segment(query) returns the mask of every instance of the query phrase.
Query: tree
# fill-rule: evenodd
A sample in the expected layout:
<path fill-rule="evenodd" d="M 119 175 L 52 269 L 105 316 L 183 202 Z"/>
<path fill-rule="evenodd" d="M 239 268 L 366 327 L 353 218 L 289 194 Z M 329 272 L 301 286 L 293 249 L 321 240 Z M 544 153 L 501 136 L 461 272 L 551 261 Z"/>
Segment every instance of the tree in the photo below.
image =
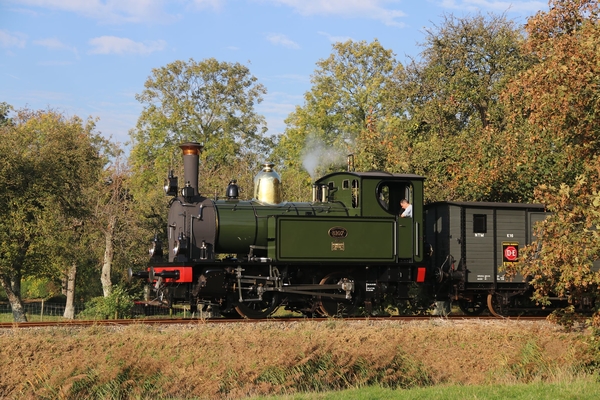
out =
<path fill-rule="evenodd" d="M 526 26 L 528 38 L 523 49 L 540 60 L 526 71 L 509 88 L 503 97 L 515 130 L 520 129 L 518 145 L 521 164 L 535 159 L 537 174 L 533 174 L 536 180 L 533 184 L 559 185 L 573 183 L 578 175 L 584 171 L 584 167 L 600 150 L 600 101 L 598 52 L 600 47 L 600 29 L 598 25 L 598 0 L 559 0 L 550 2 L 550 12 L 541 12 L 529 20 Z M 529 171 L 524 171 L 517 177 L 522 181 L 532 181 L 527 175 Z"/>
<path fill-rule="evenodd" d="M 427 177 L 426 186 L 427 200 L 516 200 L 514 194 L 506 191 L 502 167 L 504 156 L 502 152 L 506 124 L 503 107 L 498 98 L 508 83 L 531 63 L 531 59 L 522 54 L 520 48 L 523 38 L 521 32 L 504 16 L 478 14 L 472 17 L 458 18 L 451 15 L 445 17 L 441 25 L 427 30 L 427 35 L 420 61 L 413 60 L 392 82 L 398 86 L 390 92 L 396 95 L 392 99 L 398 110 L 407 110 L 393 127 L 398 133 L 396 160 L 402 160 L 404 168 Z"/>
<path fill-rule="evenodd" d="M 328 58 L 317 62 L 317 69 L 312 77 L 313 87 L 305 95 L 304 105 L 296 109 L 286 120 L 287 129 L 279 141 L 274 154 L 286 168 L 282 172 L 284 182 L 290 181 L 287 176 L 302 180 L 306 188 L 303 192 L 306 196 L 311 181 L 309 175 L 314 179 L 316 171 L 307 171 L 308 166 L 303 166 L 303 159 L 313 154 L 324 154 L 329 151 L 327 158 L 330 162 L 332 153 L 337 155 L 338 164 L 345 162 L 345 155 L 358 149 L 361 142 L 359 137 L 370 121 L 382 120 L 392 111 L 388 109 L 389 82 L 395 69 L 400 68 L 391 51 L 384 48 L 376 39 L 371 43 L 350 41 L 334 44 L 332 53 Z M 326 172 L 331 164 L 319 169 L 319 173 Z M 359 165 L 363 159 L 358 159 Z"/>
<path fill-rule="evenodd" d="M 48 258 L 58 247 L 68 245 L 61 239 L 63 231 L 72 229 L 78 220 L 84 218 L 88 210 L 82 194 L 97 178 L 102 165 L 98 144 L 103 140 L 94 131 L 94 122 L 89 119 L 86 123 L 77 117 L 69 119 L 54 111 L 32 111 L 24 109 L 18 111 L 11 124 L 0 127 L 2 138 L 0 146 L 0 283 L 6 292 L 11 304 L 15 321 L 26 320 L 20 297 L 21 277 L 44 273 L 49 274 L 51 265 Z"/>
<path fill-rule="evenodd" d="M 516 80 L 505 94 L 512 125 L 520 131 L 514 142 L 519 144 L 519 163 L 536 167 L 529 169 L 516 169 L 515 174 L 524 181 L 537 186 L 535 200 L 544 203 L 554 214 L 538 228 L 538 242 L 524 252 L 524 259 L 508 272 L 531 276 L 536 298 L 545 303 L 550 292 L 565 296 L 574 302 L 583 292 L 598 301 L 599 272 L 591 269 L 592 263 L 600 258 L 600 238 L 597 233 L 600 228 L 600 176 L 598 155 L 600 150 L 600 65 L 598 56 L 600 48 L 599 0 L 555 0 L 550 2 L 550 11 L 539 13 L 527 22 L 528 39 L 524 48 L 539 60 Z"/>
<path fill-rule="evenodd" d="M 51 280 L 61 280 L 62 293 L 66 296 L 66 304 L 63 317 L 72 320 L 75 316 L 75 300 L 76 280 L 79 271 L 93 260 L 94 253 L 91 249 L 89 235 L 90 226 L 88 217 L 83 213 L 76 218 L 66 215 L 58 210 L 52 214 L 47 215 L 42 224 L 44 234 L 37 239 L 38 247 L 44 249 L 43 253 L 40 258 L 44 259 L 44 269 L 37 269 L 32 272 L 36 278 L 43 278 Z"/>
<path fill-rule="evenodd" d="M 263 136 L 266 131 L 264 118 L 255 112 L 254 105 L 262 101 L 262 95 L 266 93 L 264 86 L 256 83 L 256 78 L 251 75 L 248 68 L 238 63 L 220 62 L 214 59 L 208 59 L 198 62 L 191 59 L 187 62 L 176 61 L 162 68 L 154 69 L 152 76 L 146 81 L 144 91 L 135 97 L 144 105 L 144 110 L 138 120 L 136 129 L 131 132 L 133 142 L 132 159 L 136 173 L 152 164 L 162 167 L 161 175 L 180 158 L 178 145 L 185 141 L 200 141 L 204 146 L 203 157 L 206 169 L 229 163 L 244 151 L 250 149 L 261 151 L 267 149 L 270 142 Z M 158 183 L 156 176 L 150 176 L 152 183 Z M 145 170 L 154 174 L 154 167 Z"/>
<path fill-rule="evenodd" d="M 94 205 L 93 212 L 93 219 L 100 232 L 100 236 L 96 240 L 102 244 L 97 247 L 103 249 L 103 254 L 98 256 L 101 260 L 101 272 L 100 276 L 104 297 L 108 297 L 113 289 L 113 276 L 116 252 L 128 253 L 128 248 L 131 244 L 126 242 L 128 237 L 130 242 L 136 238 L 136 222 L 133 199 L 130 193 L 129 187 L 130 175 L 126 165 L 120 161 L 120 150 L 115 149 L 114 153 L 119 154 L 103 172 L 102 179 L 98 181 L 94 188 L 90 202 Z M 119 249 L 115 248 L 118 241 L 120 244 Z"/>
<path fill-rule="evenodd" d="M 530 282 L 535 288 L 534 299 L 542 304 L 549 304 L 548 297 L 553 296 L 567 298 L 571 304 L 581 306 L 582 299 L 588 299 L 590 304 L 600 301 L 600 273 L 598 269 L 600 262 L 600 159 L 594 158 L 595 165 L 586 165 L 586 172 L 579 176 L 572 185 L 563 184 L 559 187 L 540 185 L 536 190 L 536 199 L 547 205 L 548 211 L 553 212 L 552 216 L 538 224 L 536 228 L 536 241 L 521 252 L 521 261 L 507 270 L 513 276 L 518 273 L 530 278 Z M 600 320 L 597 314 L 595 324 L 600 327 Z M 594 269 L 594 261 L 597 265 Z"/>
<path fill-rule="evenodd" d="M 211 194 L 215 185 L 225 188 L 231 178 L 250 183 L 257 170 L 258 161 L 270 149 L 271 139 L 265 136 L 266 130 L 264 117 L 256 113 L 254 106 L 261 102 L 266 90 L 250 72 L 248 68 L 238 63 L 220 62 L 212 58 L 197 62 L 191 59 L 187 62 L 177 61 L 153 70 L 146 82 L 144 91 L 135 97 L 145 106 L 135 129 L 131 131 L 132 145 L 130 160 L 132 171 L 131 189 L 135 199 L 144 199 L 137 202 L 140 214 L 148 217 L 144 223 L 148 231 L 157 234 L 165 225 L 165 199 L 162 184 L 169 170 L 174 170 L 176 175 L 180 175 L 182 170 L 179 144 L 186 141 L 195 141 L 204 144 L 204 150 L 201 155 L 202 173 L 201 192 Z M 240 171 L 239 165 L 251 165 L 247 171 Z M 234 176 L 238 172 L 249 176 Z"/>
<path fill-rule="evenodd" d="M 9 118 L 9 114 L 12 110 L 12 106 L 7 103 L 1 101 L 0 106 L 0 127 L 5 126 L 12 124 L 12 120 Z"/>

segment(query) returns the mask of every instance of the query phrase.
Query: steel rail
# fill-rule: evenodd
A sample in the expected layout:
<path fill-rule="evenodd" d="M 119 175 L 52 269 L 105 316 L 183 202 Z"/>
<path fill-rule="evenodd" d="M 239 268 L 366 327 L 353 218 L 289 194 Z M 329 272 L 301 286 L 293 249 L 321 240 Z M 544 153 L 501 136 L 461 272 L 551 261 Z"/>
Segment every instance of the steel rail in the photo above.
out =
<path fill-rule="evenodd" d="M 340 321 L 385 321 L 404 322 L 446 320 L 450 321 L 471 320 L 516 321 L 544 321 L 547 317 L 531 316 L 497 317 L 492 316 L 458 316 L 379 316 L 336 318 L 276 317 L 263 319 L 198 318 L 172 319 L 134 319 L 90 320 L 78 320 L 43 322 L 19 322 L 0 323 L 0 329 L 9 329 L 49 327 L 79 327 L 102 326 L 147 325 L 169 325 L 180 324 L 193 325 L 216 324 L 247 323 L 315 322 Z"/>

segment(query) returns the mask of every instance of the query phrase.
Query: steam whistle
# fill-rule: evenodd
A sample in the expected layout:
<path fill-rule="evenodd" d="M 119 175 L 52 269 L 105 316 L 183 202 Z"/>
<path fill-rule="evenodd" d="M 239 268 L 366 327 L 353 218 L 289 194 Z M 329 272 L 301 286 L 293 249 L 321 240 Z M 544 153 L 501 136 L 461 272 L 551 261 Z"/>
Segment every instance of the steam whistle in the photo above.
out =
<path fill-rule="evenodd" d="M 348 155 L 347 156 L 347 172 L 353 172 L 355 171 L 354 166 L 354 154 L 350 154 Z"/>

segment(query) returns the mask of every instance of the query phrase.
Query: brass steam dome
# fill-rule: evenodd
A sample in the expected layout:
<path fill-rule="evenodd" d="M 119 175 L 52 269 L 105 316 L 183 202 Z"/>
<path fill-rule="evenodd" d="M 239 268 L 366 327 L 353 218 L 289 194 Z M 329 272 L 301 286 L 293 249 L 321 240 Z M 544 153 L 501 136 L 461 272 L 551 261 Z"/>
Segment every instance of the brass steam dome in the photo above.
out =
<path fill-rule="evenodd" d="M 261 172 L 258 173 L 254 179 L 254 198 L 258 201 L 265 204 L 278 204 L 282 202 L 282 186 L 280 177 L 277 172 L 273 171 L 274 163 L 265 163 Z"/>

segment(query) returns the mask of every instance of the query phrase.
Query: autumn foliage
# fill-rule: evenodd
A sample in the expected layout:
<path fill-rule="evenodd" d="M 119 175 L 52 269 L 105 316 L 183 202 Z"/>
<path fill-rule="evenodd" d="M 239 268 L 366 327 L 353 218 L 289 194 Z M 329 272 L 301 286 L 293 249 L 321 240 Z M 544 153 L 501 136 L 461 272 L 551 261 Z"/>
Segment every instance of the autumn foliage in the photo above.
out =
<path fill-rule="evenodd" d="M 597 60 L 600 48 L 599 3 L 594 0 L 564 1 L 552 1 L 550 11 L 538 14 L 530 19 L 526 27 L 529 37 L 523 48 L 537 58 L 537 62 L 512 83 L 505 96 L 511 110 L 511 122 L 514 128 L 522 127 L 518 148 L 521 156 L 516 158 L 521 165 L 537 166 L 537 172 L 547 179 L 534 187 L 535 200 L 546 205 L 552 216 L 537 227 L 537 241 L 524 252 L 525 257 L 511 272 L 530 277 L 535 290 L 534 297 L 542 304 L 552 295 L 568 298 L 575 308 L 583 302 L 598 300 L 600 252 L 600 168 L 598 156 L 600 148 L 600 65 Z"/>

